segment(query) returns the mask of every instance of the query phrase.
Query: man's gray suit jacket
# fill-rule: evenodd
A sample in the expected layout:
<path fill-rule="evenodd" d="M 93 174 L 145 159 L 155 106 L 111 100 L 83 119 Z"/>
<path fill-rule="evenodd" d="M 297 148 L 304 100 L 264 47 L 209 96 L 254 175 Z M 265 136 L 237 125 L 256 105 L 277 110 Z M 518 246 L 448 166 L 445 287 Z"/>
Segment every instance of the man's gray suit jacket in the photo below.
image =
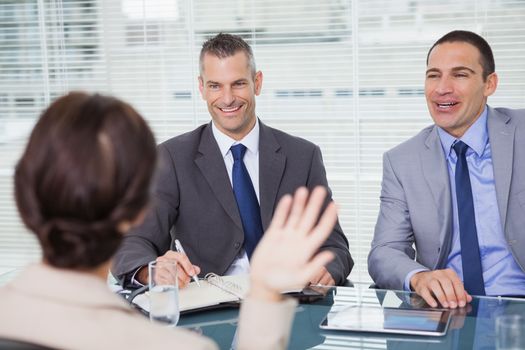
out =
<path fill-rule="evenodd" d="M 212 132 L 211 122 L 190 132 L 171 139 L 159 145 L 159 169 L 155 183 L 153 202 L 144 222 L 126 236 L 113 261 L 113 274 L 126 286 L 135 270 L 171 250 L 174 238 L 180 239 L 191 262 L 201 267 L 201 277 L 210 272 L 224 274 L 243 247 L 244 235 L 241 220 L 224 161 Z M 310 142 L 269 127 L 260 122 L 259 153 L 259 180 L 260 206 L 263 229 L 267 230 L 277 203 L 282 196 L 293 193 L 301 185 L 311 189 L 318 185 L 328 186 L 320 149 Z M 349 252 L 348 243 L 338 222 L 332 233 L 322 247 L 335 253 L 335 259 L 327 267 L 337 284 L 344 283 L 353 266 L 353 261 Z"/>
<path fill-rule="evenodd" d="M 369 272 L 376 285 L 382 288 L 402 290 L 407 273 L 416 269 L 428 269 L 432 270 L 446 268 L 447 259 L 451 249 L 452 227 L 452 202 L 448 168 L 437 130 L 437 126 L 433 125 L 422 130 L 419 134 L 385 153 L 383 159 L 383 175 L 380 210 L 368 259 Z M 492 155 L 497 202 L 506 241 L 517 263 L 525 270 L 525 110 L 516 110 L 488 107 L 488 118 L 487 123 Z"/>

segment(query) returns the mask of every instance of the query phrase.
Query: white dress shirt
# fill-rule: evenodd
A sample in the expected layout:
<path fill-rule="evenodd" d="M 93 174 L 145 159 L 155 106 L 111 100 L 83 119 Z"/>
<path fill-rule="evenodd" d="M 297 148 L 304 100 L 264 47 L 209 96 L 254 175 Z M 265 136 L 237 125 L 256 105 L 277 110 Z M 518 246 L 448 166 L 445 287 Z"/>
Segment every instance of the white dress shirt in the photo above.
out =
<path fill-rule="evenodd" d="M 234 160 L 230 148 L 234 145 L 243 144 L 247 149 L 243 160 L 252 182 L 257 198 L 260 204 L 259 185 L 259 123 L 257 118 L 256 122 L 252 130 L 241 140 L 237 141 L 226 135 L 217 128 L 212 121 L 212 132 L 222 154 L 231 184 L 233 187 L 232 178 L 232 171 Z M 244 249 L 241 250 L 224 275 L 248 274 L 250 269 L 248 257 Z"/>

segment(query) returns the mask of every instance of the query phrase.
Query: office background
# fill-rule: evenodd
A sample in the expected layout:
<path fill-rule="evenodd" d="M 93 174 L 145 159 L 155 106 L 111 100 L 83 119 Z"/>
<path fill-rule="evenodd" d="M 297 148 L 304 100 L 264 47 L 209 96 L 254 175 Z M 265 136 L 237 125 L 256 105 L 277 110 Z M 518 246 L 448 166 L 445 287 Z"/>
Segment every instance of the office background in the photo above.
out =
<path fill-rule="evenodd" d="M 356 263 L 350 278 L 356 281 L 369 281 L 366 260 L 379 205 L 382 153 L 416 133 L 431 122 L 426 107 L 423 88 L 426 52 L 433 42 L 452 29 L 464 29 L 474 31 L 484 36 L 493 47 L 500 84 L 496 93 L 488 102 L 494 106 L 525 108 L 525 0 L 443 0 L 439 2 L 428 0 L 286 0 L 0 0 L 0 270 L 24 265 L 41 257 L 35 238 L 21 224 L 14 204 L 12 180 L 13 170 L 38 115 L 47 104 L 66 91 L 77 89 L 113 94 L 130 102 L 143 114 L 153 128 L 158 142 L 187 131 L 211 120 L 197 90 L 198 55 L 202 42 L 220 31 L 240 34 L 252 45 L 258 68 L 264 72 L 263 92 L 257 101 L 257 114 L 265 123 L 320 144 L 335 200 L 340 204 L 340 219 Z"/>

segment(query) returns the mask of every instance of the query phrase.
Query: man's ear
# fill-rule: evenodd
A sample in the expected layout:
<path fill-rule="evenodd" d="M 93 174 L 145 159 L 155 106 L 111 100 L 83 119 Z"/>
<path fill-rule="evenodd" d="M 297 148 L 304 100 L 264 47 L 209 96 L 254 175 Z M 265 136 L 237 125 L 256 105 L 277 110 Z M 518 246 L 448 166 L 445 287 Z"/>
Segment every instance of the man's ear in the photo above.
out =
<path fill-rule="evenodd" d="M 254 81 L 255 93 L 256 96 L 260 95 L 262 88 L 263 77 L 263 73 L 261 71 L 257 71 L 259 72 L 256 72 Z"/>
<path fill-rule="evenodd" d="M 496 73 L 494 72 L 487 76 L 485 83 L 485 87 L 484 96 L 487 97 L 491 95 L 496 91 L 498 83 L 498 77 Z"/>
<path fill-rule="evenodd" d="M 204 91 L 203 93 L 204 87 L 204 82 L 202 76 L 199 76 L 198 78 L 199 86 L 199 90 L 202 98 L 204 99 Z"/>

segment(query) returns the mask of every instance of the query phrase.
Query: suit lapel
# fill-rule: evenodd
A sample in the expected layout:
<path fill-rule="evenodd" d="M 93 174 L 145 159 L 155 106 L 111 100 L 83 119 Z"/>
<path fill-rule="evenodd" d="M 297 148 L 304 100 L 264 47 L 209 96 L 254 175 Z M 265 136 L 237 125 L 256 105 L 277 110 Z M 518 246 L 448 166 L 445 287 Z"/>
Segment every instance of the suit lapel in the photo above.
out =
<path fill-rule="evenodd" d="M 268 227 L 272 217 L 278 191 L 284 171 L 286 162 L 286 156 L 279 151 L 281 147 L 275 138 L 271 129 L 259 121 L 260 125 L 259 152 L 259 187 L 261 214 L 264 231 Z"/>
<path fill-rule="evenodd" d="M 513 154 L 515 127 L 510 121 L 511 118 L 494 110 L 488 106 L 488 131 L 492 154 L 492 158 L 496 191 L 499 212 L 503 228 L 505 228 L 508 200 L 512 174 Z"/>
<path fill-rule="evenodd" d="M 215 196 L 228 215 L 241 230 L 243 230 L 240 216 L 237 205 L 235 200 L 222 155 L 211 130 L 211 122 L 207 127 L 203 129 L 197 155 L 195 159 L 195 163 L 208 183 Z"/>
<path fill-rule="evenodd" d="M 440 245 L 441 249 L 437 264 L 437 268 L 442 267 L 449 253 L 452 235 L 452 207 L 450 189 L 449 174 L 446 161 L 440 139 L 437 131 L 437 127 L 433 127 L 425 141 L 425 145 L 420 152 L 420 159 L 422 164 L 423 174 L 431 193 L 438 212 L 438 217 L 442 220 L 437 224 L 440 228 Z"/>

